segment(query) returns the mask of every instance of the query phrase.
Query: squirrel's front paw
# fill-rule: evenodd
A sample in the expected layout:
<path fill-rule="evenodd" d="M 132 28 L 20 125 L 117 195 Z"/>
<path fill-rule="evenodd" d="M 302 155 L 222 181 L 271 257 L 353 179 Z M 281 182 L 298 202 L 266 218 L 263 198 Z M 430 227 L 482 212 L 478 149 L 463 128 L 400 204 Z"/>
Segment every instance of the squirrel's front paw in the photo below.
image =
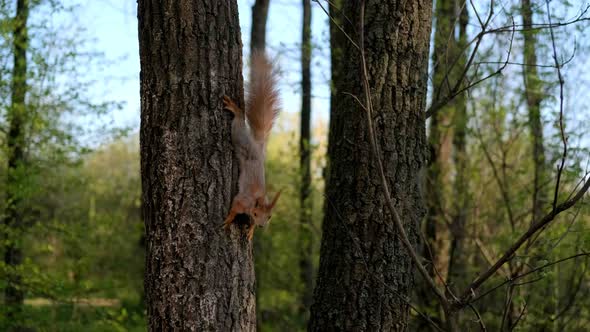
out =
<path fill-rule="evenodd" d="M 234 103 L 232 99 L 226 95 L 224 95 L 223 98 L 224 109 L 231 111 L 233 113 L 238 113 L 239 111 L 239 110 L 238 106 Z"/>

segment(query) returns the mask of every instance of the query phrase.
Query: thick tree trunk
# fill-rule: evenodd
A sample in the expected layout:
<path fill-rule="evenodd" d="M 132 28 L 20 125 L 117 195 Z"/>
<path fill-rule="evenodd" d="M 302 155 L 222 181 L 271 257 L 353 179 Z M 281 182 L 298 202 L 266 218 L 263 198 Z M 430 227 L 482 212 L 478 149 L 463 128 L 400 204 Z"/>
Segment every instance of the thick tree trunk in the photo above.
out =
<path fill-rule="evenodd" d="M 20 201 L 19 182 L 23 180 L 18 169 L 23 168 L 24 158 L 24 128 L 26 117 L 26 106 L 25 102 L 27 87 L 27 59 L 28 39 L 27 22 L 29 14 L 29 0 L 18 0 L 14 22 L 13 41 L 14 53 L 13 62 L 11 106 L 7 113 L 7 119 L 9 123 L 9 131 L 7 136 L 8 158 L 6 193 L 6 208 L 4 221 L 8 234 L 4 251 L 4 263 L 14 269 L 23 262 L 22 234 L 23 230 L 23 215 Z M 7 319 L 13 330 L 18 331 L 22 329 L 20 325 L 22 307 L 24 298 L 24 291 L 20 275 L 16 274 L 9 276 L 4 293 L 4 300 L 7 310 Z"/>
<path fill-rule="evenodd" d="M 413 287 L 413 266 L 409 255 L 399 240 L 390 214 L 386 207 L 374 157 L 371 153 L 366 122 L 366 114 L 354 99 L 340 91 L 362 96 L 360 52 L 349 42 L 339 36 L 334 42 L 341 42 L 342 60 L 334 79 L 337 93 L 331 115 L 328 155 L 330 161 L 320 263 L 309 328 L 310 331 L 399 331 L 406 330 L 409 308 L 405 301 Z M 425 165 L 426 145 L 424 113 L 427 81 L 427 70 L 432 7 L 430 1 L 399 2 L 391 0 L 376 0 L 367 2 L 364 29 L 367 48 L 366 54 L 372 103 L 375 109 L 374 117 L 377 142 L 382 153 L 387 178 L 401 216 L 412 241 L 416 243 L 418 226 L 425 212 L 420 191 L 420 171 Z M 359 22 L 359 2 L 348 1 L 343 4 L 344 15 L 354 22 Z M 344 23 L 346 32 L 358 38 L 355 32 L 360 29 Z"/>
<path fill-rule="evenodd" d="M 145 283 L 149 330 L 154 331 L 184 330 L 189 331 L 254 331 L 256 324 L 254 286 L 255 281 L 251 246 L 239 226 L 232 226 L 228 234 L 221 227 L 233 196 L 237 191 L 237 161 L 234 157 L 230 137 L 231 113 L 222 110 L 221 97 L 226 93 L 243 106 L 242 47 L 236 1 L 190 0 L 140 0 L 138 7 L 141 72 L 141 119 L 140 140 L 143 201 L 147 245 Z"/>
<path fill-rule="evenodd" d="M 301 224 L 300 231 L 300 271 L 303 288 L 301 303 L 302 312 L 306 315 L 311 305 L 313 293 L 313 283 L 312 242 L 313 238 L 312 227 L 312 207 L 310 198 L 311 190 L 311 149 L 310 145 L 311 135 L 311 128 L 310 124 L 311 112 L 311 13 L 311 4 L 310 0 L 303 0 L 302 42 L 301 47 L 302 98 L 300 144 L 300 166 L 301 178 L 300 199 L 301 211 L 300 220 Z"/>

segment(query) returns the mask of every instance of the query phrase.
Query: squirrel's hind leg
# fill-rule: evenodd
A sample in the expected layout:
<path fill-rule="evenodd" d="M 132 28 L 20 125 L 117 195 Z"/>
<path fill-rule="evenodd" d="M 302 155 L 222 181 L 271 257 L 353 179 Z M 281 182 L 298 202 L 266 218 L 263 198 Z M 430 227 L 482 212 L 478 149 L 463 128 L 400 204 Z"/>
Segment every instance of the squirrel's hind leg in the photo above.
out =
<path fill-rule="evenodd" d="M 251 224 L 249 227 L 248 232 L 248 240 L 251 241 L 253 237 L 254 231 L 256 227 L 255 224 Z"/>

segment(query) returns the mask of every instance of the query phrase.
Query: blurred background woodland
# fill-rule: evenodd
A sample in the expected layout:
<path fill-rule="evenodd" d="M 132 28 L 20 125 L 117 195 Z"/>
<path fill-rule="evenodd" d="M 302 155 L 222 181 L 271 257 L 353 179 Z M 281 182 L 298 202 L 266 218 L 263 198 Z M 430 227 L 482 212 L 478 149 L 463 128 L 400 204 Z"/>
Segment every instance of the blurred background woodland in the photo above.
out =
<path fill-rule="evenodd" d="M 146 246 L 141 208 L 141 185 L 139 153 L 139 69 L 136 2 L 53 0 L 0 1 L 0 220 L 1 249 L 0 274 L 0 332 L 25 327 L 40 331 L 142 331 L 147 329 L 143 277 Z M 429 157 L 422 182 L 427 213 L 416 236 L 417 249 L 430 276 L 439 286 L 463 289 L 498 259 L 522 233 L 559 203 L 568 199 L 588 175 L 590 158 L 590 4 L 582 0 L 559 1 L 531 0 L 434 0 L 427 96 Z M 284 189 L 270 226 L 254 234 L 257 318 L 259 331 L 305 331 L 319 262 L 325 203 L 324 182 L 328 167 L 327 154 L 331 96 L 345 97 L 331 85 L 331 63 L 339 60 L 339 48 L 331 51 L 330 34 L 341 33 L 329 20 L 341 25 L 349 24 L 338 8 L 345 1 L 239 0 L 238 5 L 244 47 L 245 79 L 251 49 L 264 48 L 279 61 L 281 72 L 280 86 L 284 109 L 268 145 L 267 180 L 271 192 Z M 468 330 L 479 330 L 483 320 L 489 331 L 590 331 L 590 206 L 585 196 L 530 238 L 478 291 L 471 310 L 459 315 L 458 324 Z M 410 331 L 429 331 L 444 321 L 444 312 L 419 273 L 415 272 Z"/>

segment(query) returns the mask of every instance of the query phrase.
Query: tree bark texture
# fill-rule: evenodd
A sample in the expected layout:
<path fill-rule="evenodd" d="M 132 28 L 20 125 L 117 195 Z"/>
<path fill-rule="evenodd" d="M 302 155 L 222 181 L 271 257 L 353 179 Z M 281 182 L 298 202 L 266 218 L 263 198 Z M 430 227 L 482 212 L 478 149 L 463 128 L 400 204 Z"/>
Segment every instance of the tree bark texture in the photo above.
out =
<path fill-rule="evenodd" d="M 245 230 L 233 224 L 228 234 L 221 227 L 237 189 L 238 163 L 233 154 L 230 137 L 231 113 L 222 110 L 221 98 L 225 93 L 243 107 L 242 46 L 236 1 L 192 0 L 139 0 L 138 8 L 141 73 L 141 118 L 140 139 L 143 204 L 147 242 L 145 284 L 149 331 L 254 331 L 256 326 L 252 248 L 246 238 Z"/>
<path fill-rule="evenodd" d="M 413 287 L 413 265 L 409 255 L 399 240 L 392 218 L 386 206 L 377 166 L 369 143 L 365 112 L 354 99 L 343 92 L 361 96 L 363 90 L 359 51 L 341 36 L 334 39 L 342 51 L 341 62 L 334 67 L 339 73 L 333 73 L 336 94 L 332 100 L 328 155 L 330 163 L 327 179 L 326 215 L 324 220 L 320 264 L 309 326 L 309 331 L 404 331 L 407 327 L 409 308 L 404 299 L 408 297 Z M 420 186 L 420 174 L 425 165 L 427 147 L 424 116 L 432 2 L 428 1 L 414 1 L 375 0 L 367 2 L 364 28 L 369 85 L 374 109 L 375 135 L 381 152 L 387 178 L 399 211 L 412 242 L 416 244 L 418 227 L 425 213 Z M 358 25 L 360 4 L 354 0 L 343 3 L 343 14 Z M 343 21 L 344 29 L 357 40 L 359 28 Z"/>
<path fill-rule="evenodd" d="M 8 236 L 5 243 L 4 254 L 4 261 L 6 265 L 15 268 L 23 263 L 23 211 L 21 205 L 21 186 L 19 185 L 22 180 L 20 169 L 24 166 L 25 158 L 25 144 L 24 129 L 26 117 L 27 67 L 28 32 L 27 27 L 29 12 L 29 0 L 17 0 L 16 13 L 14 20 L 13 41 L 13 61 L 11 106 L 7 113 L 9 128 L 7 137 L 8 159 L 6 191 L 6 208 L 4 222 Z M 20 324 L 24 293 L 21 276 L 17 273 L 9 276 L 4 291 L 4 301 L 7 311 L 7 319 L 11 326 L 10 330 L 19 331 L 24 328 Z"/>
<path fill-rule="evenodd" d="M 313 294 L 313 268 L 312 257 L 313 253 L 312 248 L 313 235 L 312 228 L 312 203 L 310 199 L 311 191 L 311 126 L 310 122 L 311 118 L 311 55 L 312 51 L 311 36 L 311 0 L 303 0 L 302 41 L 301 48 L 302 100 L 300 138 L 300 167 L 301 177 L 300 200 L 301 210 L 300 221 L 301 225 L 300 240 L 300 271 L 303 288 L 301 299 L 301 307 L 306 316 L 311 305 Z"/>

